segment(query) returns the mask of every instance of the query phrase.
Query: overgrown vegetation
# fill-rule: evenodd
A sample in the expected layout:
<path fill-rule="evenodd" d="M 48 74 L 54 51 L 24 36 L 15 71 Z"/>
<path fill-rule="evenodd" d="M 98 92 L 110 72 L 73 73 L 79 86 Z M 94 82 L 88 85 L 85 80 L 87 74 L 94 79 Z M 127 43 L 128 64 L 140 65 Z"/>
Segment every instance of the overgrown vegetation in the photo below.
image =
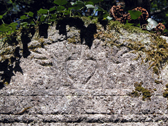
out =
<path fill-rule="evenodd" d="M 86 2 L 85 0 L 84 2 L 82 1 L 70 2 L 70 3 L 66 0 L 54 0 L 53 3 L 54 6 L 48 9 L 39 8 L 41 9 L 37 10 L 37 13 L 34 13 L 30 11 L 29 12 L 25 12 L 25 14 L 21 16 L 17 20 L 13 21 L 9 24 L 7 24 L 3 21 L 3 17 L 5 17 L 6 16 L 9 9 L 7 7 L 7 11 L 2 15 L 0 15 L 0 19 L 3 23 L 4 24 L 0 25 L 0 34 L 1 38 L 9 38 L 9 34 L 10 35 L 19 31 L 23 28 L 29 29 L 31 26 L 37 27 L 42 24 L 49 24 L 49 25 L 54 21 L 55 23 L 55 21 L 65 17 L 69 17 L 82 16 L 81 13 L 82 13 L 82 9 L 86 8 L 89 9 L 94 9 L 95 13 L 96 11 L 100 11 L 103 13 L 102 18 L 104 18 L 108 16 L 109 15 L 107 11 L 106 11 L 102 8 L 98 6 L 95 7 L 95 4 L 100 2 L 103 0 L 91 0 Z M 13 6 L 15 3 L 11 1 L 10 1 Z M 95 16 L 93 15 L 94 16 L 89 16 L 91 17 Z"/>
<path fill-rule="evenodd" d="M 132 26 L 125 24 L 121 24 L 120 22 L 114 21 L 109 21 L 109 23 L 107 27 L 107 29 L 105 32 L 103 29 L 101 30 L 96 34 L 95 33 L 95 38 L 101 39 L 101 40 L 105 41 L 105 44 L 111 46 L 116 45 L 114 46 L 120 47 L 125 46 L 132 50 L 134 50 L 133 52 L 140 54 L 134 60 L 142 59 L 142 63 L 149 63 L 149 68 L 147 69 L 153 69 L 153 74 L 154 72 L 157 76 L 158 75 L 160 74 L 160 70 L 167 64 L 168 60 L 168 44 L 165 39 L 162 38 L 158 35 L 154 33 L 151 33 L 147 31 L 140 29 L 142 28 Z M 130 34 L 137 33 L 137 34 L 146 33 L 149 35 L 150 40 L 149 44 L 148 42 L 147 44 L 141 41 L 133 41 L 132 39 L 128 40 L 124 40 L 129 44 L 118 43 L 117 41 L 122 34 L 123 34 L 124 30 L 128 31 Z M 144 57 L 143 59 L 142 55 L 144 52 L 146 55 L 145 59 Z M 154 82 L 158 83 L 162 83 L 161 81 L 157 81 L 157 80 Z M 116 31 L 113 31 L 114 30 Z"/>

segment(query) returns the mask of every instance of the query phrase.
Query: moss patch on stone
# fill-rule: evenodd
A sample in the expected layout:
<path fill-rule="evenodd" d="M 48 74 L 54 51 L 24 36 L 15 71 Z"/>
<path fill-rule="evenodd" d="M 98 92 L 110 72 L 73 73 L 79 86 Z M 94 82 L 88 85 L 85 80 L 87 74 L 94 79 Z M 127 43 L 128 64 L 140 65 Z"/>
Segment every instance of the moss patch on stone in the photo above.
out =
<path fill-rule="evenodd" d="M 132 50 L 134 50 L 134 52 L 142 52 L 146 54 L 146 58 L 144 59 L 142 59 L 142 63 L 145 62 L 145 63 L 148 62 L 149 64 L 149 69 L 152 68 L 154 73 L 158 75 L 160 74 L 160 70 L 164 67 L 163 66 L 167 64 L 168 58 L 168 44 L 165 39 L 161 38 L 159 35 L 143 30 L 142 29 L 137 27 L 124 25 L 117 21 L 110 21 L 107 27 L 107 30 L 98 29 L 98 33 L 93 37 L 100 39 L 105 42 L 105 45 L 113 46 L 114 45 L 118 47 L 124 46 Z M 127 44 L 121 43 L 117 43 L 118 39 L 125 34 L 124 31 L 125 29 L 128 33 L 129 31 L 128 36 L 129 36 L 135 33 L 139 34 L 143 36 L 144 35 L 140 33 L 146 33 L 149 35 L 147 36 L 151 42 L 145 43 L 141 40 L 142 41 L 137 41 L 130 39 L 125 40 Z M 140 55 L 135 59 L 137 60 L 142 57 Z"/>
<path fill-rule="evenodd" d="M 155 80 L 155 83 L 158 84 L 162 84 L 162 80 Z"/>
<path fill-rule="evenodd" d="M 135 90 L 133 90 L 130 94 L 129 92 L 129 96 L 136 97 L 140 97 L 138 96 L 142 95 L 142 100 L 148 99 L 149 100 L 150 100 L 151 94 L 151 92 L 147 89 L 143 87 L 142 86 L 143 82 L 137 83 L 139 82 L 135 82 L 134 84 Z"/>
<path fill-rule="evenodd" d="M 168 98 L 168 84 L 164 85 L 166 86 L 166 88 L 164 92 L 163 93 L 163 97 Z"/>
<path fill-rule="evenodd" d="M 168 91 L 164 91 L 166 92 L 163 92 L 163 97 L 168 98 Z"/>
<path fill-rule="evenodd" d="M 132 91 L 132 92 L 128 94 L 129 96 L 134 97 L 139 97 L 140 96 L 139 92 L 136 91 Z"/>
<path fill-rule="evenodd" d="M 167 87 L 165 88 L 168 88 L 168 84 L 164 85 Z"/>

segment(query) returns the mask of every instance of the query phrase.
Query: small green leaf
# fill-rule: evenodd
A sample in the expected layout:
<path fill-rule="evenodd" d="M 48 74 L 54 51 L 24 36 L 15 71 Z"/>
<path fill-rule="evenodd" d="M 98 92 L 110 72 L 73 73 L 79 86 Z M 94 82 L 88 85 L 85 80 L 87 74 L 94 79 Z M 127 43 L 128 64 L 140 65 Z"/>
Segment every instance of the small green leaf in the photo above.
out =
<path fill-rule="evenodd" d="M 56 9 L 56 7 L 53 7 L 49 9 L 49 12 L 55 11 Z"/>
<path fill-rule="evenodd" d="M 55 14 L 51 14 L 51 18 L 55 20 L 57 19 L 57 15 Z"/>
<path fill-rule="evenodd" d="M 53 22 L 57 19 L 49 19 L 49 22 Z"/>
<path fill-rule="evenodd" d="M 138 11 L 131 10 L 127 11 L 130 13 L 131 17 L 131 19 L 135 20 L 135 19 L 139 18 L 142 13 L 143 12 Z"/>
<path fill-rule="evenodd" d="M 40 21 L 43 22 L 45 21 L 46 17 L 47 16 L 43 15 L 40 17 Z"/>
<path fill-rule="evenodd" d="M 3 17 L 3 15 L 0 15 L 0 19 L 4 18 Z"/>
<path fill-rule="evenodd" d="M 98 3 L 104 0 L 89 0 L 92 2 L 95 4 L 96 3 Z"/>
<path fill-rule="evenodd" d="M 6 33 L 9 35 L 13 32 L 13 30 L 12 32 L 11 30 Z"/>
<path fill-rule="evenodd" d="M 110 15 L 108 13 L 104 13 L 103 15 L 103 19 L 105 19 Z"/>
<path fill-rule="evenodd" d="M 99 6 L 97 10 L 96 8 L 96 11 L 104 11 L 104 9 L 100 7 Z"/>
<path fill-rule="evenodd" d="M 12 2 L 14 1 L 10 0 L 11 3 L 14 3 Z"/>
<path fill-rule="evenodd" d="M 69 15 L 70 13 L 70 11 L 69 10 L 65 10 L 63 13 L 65 14 L 63 15 Z"/>
<path fill-rule="evenodd" d="M 33 17 L 34 13 L 29 11 L 30 12 L 24 13 L 26 14 L 30 17 Z"/>
<path fill-rule="evenodd" d="M 25 15 L 24 15 L 19 18 L 22 20 L 27 19 L 29 18 Z"/>
<path fill-rule="evenodd" d="M 89 1 L 90 2 L 84 2 L 85 5 L 89 4 L 94 5 L 94 3 Z"/>
<path fill-rule="evenodd" d="M 62 5 L 60 6 L 67 4 L 67 0 L 54 0 L 54 3 L 58 5 Z"/>
<path fill-rule="evenodd" d="M 9 26 L 10 25 L 5 24 L 1 24 L 3 25 L 0 25 L 0 32 L 7 32 L 7 31 L 11 30 Z"/>
<path fill-rule="evenodd" d="M 126 20 L 126 25 L 131 26 L 135 24 L 133 23 L 128 23 L 128 20 Z"/>
<path fill-rule="evenodd" d="M 13 22 L 9 25 L 12 29 L 12 30 L 16 30 L 16 28 L 18 24 L 19 23 Z"/>
<path fill-rule="evenodd" d="M 62 11 L 66 8 L 63 6 L 58 6 L 57 9 L 57 11 Z"/>
<path fill-rule="evenodd" d="M 39 14 L 47 14 L 48 12 L 48 10 L 46 9 L 42 9 L 42 8 L 36 12 Z"/>
<path fill-rule="evenodd" d="M 72 8 L 71 6 L 72 9 L 79 10 L 85 6 L 83 2 L 81 1 L 76 1 L 73 6 Z"/>
<path fill-rule="evenodd" d="M 35 25 L 34 21 L 32 21 L 31 20 L 30 25 Z"/>
<path fill-rule="evenodd" d="M 139 28 L 141 26 L 139 22 L 137 25 Z"/>
<path fill-rule="evenodd" d="M 93 8 L 94 9 L 96 7 L 90 4 L 86 4 L 88 5 L 84 5 L 88 8 L 86 9 Z"/>
<path fill-rule="evenodd" d="M 25 28 L 28 24 L 27 22 L 24 22 L 20 23 L 21 26 Z"/>
<path fill-rule="evenodd" d="M 3 16 L 7 14 L 8 11 L 4 13 Z"/>

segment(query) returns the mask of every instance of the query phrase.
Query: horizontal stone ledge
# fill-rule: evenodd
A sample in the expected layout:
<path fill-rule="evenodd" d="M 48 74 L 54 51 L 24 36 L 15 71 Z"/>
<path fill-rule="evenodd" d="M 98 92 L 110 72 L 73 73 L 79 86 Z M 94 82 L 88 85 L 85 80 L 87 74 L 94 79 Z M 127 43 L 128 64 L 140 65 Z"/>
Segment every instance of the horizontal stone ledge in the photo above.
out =
<path fill-rule="evenodd" d="M 136 123 L 141 122 L 139 123 L 146 122 L 152 122 L 150 123 L 157 122 L 168 122 L 168 116 L 166 115 L 156 115 L 155 117 L 151 117 L 153 116 L 149 114 L 147 115 L 134 115 L 136 114 L 128 115 L 115 115 L 98 114 L 94 114 L 70 115 L 71 114 L 63 115 L 56 115 L 40 114 L 30 115 L 26 114 L 22 115 L 6 115 L 0 114 L 0 123 L 10 123 L 19 122 L 26 123 L 35 122 L 56 123 L 56 122 L 59 123 Z"/>
<path fill-rule="evenodd" d="M 92 89 L 69 89 L 65 88 L 65 90 L 63 89 L 58 90 L 52 89 L 22 89 L 18 88 L 20 89 L 15 88 L 17 89 L 3 90 L 0 94 L 0 96 L 47 96 L 45 95 L 50 96 L 69 96 L 67 95 L 76 96 L 87 96 L 91 95 L 96 96 L 126 96 L 134 90 L 132 89 L 94 89 L 96 90 Z M 155 95 L 157 96 L 161 96 L 164 94 L 160 93 L 157 93 L 156 91 Z"/>
<path fill-rule="evenodd" d="M 115 123 L 52 123 L 36 122 L 32 122 L 30 123 L 12 123 L 12 126 L 26 126 L 30 124 L 30 125 L 37 126 L 41 125 L 42 126 L 157 126 L 159 125 L 166 126 L 167 123 L 165 122 L 135 122 L 129 123 L 131 122 L 125 123 L 117 123 L 119 122 Z M 11 123 L 0 123 L 1 126 L 11 126 Z"/>

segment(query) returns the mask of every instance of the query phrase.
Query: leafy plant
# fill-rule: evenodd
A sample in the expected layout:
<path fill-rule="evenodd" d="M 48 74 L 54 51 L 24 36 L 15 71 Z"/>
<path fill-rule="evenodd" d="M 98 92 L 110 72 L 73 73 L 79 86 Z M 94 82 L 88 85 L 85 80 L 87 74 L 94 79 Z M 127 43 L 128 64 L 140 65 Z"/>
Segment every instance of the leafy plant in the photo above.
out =
<path fill-rule="evenodd" d="M 132 20 L 136 20 L 141 16 L 142 12 L 133 10 L 130 10 L 128 11 L 130 15 Z M 133 26 L 132 25 L 140 26 L 140 21 L 138 24 L 132 23 L 128 23 L 128 19 L 126 22 L 126 26 L 127 25 Z"/>
<path fill-rule="evenodd" d="M 131 19 L 135 20 L 139 18 L 142 13 L 143 12 L 132 10 L 127 11 L 130 13 L 131 17 Z"/>
<path fill-rule="evenodd" d="M 6 36 L 7 36 L 22 29 L 23 28 L 28 28 L 32 25 L 37 26 L 41 24 L 49 24 L 54 21 L 59 20 L 60 18 L 76 16 L 81 16 L 82 13 L 85 13 L 85 10 L 88 9 L 93 9 L 93 13 L 94 12 L 91 16 L 91 17 L 95 16 L 95 13 L 101 11 L 103 14 L 103 18 L 106 19 L 111 20 L 107 11 L 97 5 L 100 2 L 104 0 L 95 0 L 85 1 L 79 0 L 75 2 L 67 2 L 67 0 L 54 0 L 53 5 L 51 8 L 47 9 L 40 8 L 37 12 L 32 11 L 26 12 L 22 15 L 19 17 L 16 18 L 18 19 L 13 21 L 9 24 L 7 24 L 3 21 L 3 17 L 7 15 L 9 11 L 10 11 L 14 8 L 6 8 L 6 12 L 4 14 L 0 15 L 0 20 L 1 20 L 3 24 L 0 25 L 0 34 L 1 38 L 6 38 Z M 16 3 L 9 0 L 13 7 L 17 4 Z"/>

